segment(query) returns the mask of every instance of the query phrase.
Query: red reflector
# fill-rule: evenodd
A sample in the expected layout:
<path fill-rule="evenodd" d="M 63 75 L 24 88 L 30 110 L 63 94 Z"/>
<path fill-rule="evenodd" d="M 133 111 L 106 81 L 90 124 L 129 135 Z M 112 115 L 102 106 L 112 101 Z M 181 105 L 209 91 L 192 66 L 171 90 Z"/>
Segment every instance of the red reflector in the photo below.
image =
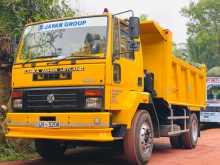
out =
<path fill-rule="evenodd" d="M 12 94 L 12 98 L 21 98 L 23 95 L 24 94 L 20 91 L 13 91 Z"/>
<path fill-rule="evenodd" d="M 85 90 L 85 96 L 100 96 L 104 93 L 100 90 L 94 90 L 88 89 L 90 90 Z"/>

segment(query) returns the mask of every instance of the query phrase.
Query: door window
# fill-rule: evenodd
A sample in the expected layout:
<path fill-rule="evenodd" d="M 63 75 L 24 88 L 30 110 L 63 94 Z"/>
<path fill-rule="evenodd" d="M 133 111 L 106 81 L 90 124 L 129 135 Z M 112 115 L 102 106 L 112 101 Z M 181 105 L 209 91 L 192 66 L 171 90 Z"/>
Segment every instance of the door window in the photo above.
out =
<path fill-rule="evenodd" d="M 120 52 L 122 56 L 122 57 L 132 60 L 134 60 L 134 52 L 131 52 L 129 49 L 129 43 L 131 40 L 129 36 L 129 32 L 128 25 L 122 22 L 120 22 Z"/>

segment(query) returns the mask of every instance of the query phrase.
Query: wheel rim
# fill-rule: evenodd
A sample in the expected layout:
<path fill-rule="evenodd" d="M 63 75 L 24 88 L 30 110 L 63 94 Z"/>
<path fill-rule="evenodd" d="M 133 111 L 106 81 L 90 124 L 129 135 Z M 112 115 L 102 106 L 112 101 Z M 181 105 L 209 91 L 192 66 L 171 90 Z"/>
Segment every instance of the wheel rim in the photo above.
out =
<path fill-rule="evenodd" d="M 142 157 L 146 157 L 147 156 L 149 151 L 151 152 L 153 140 L 152 131 L 148 123 L 146 122 L 145 122 L 141 125 L 139 137 L 140 139 L 139 144 L 139 148 L 141 152 L 140 152 L 142 156 Z"/>
<path fill-rule="evenodd" d="M 194 118 L 192 121 L 192 135 L 193 141 L 196 141 L 198 137 L 198 124 L 196 120 Z"/>

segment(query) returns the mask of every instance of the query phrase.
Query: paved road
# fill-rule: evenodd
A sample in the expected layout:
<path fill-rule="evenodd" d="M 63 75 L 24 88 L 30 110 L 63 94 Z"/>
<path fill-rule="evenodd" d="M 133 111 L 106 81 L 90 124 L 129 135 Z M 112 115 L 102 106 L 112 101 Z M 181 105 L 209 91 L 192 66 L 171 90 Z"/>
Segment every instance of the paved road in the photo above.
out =
<path fill-rule="evenodd" d="M 148 165 L 220 165 L 220 128 L 216 128 L 214 129 L 210 129 L 202 131 L 202 136 L 199 140 L 199 143 L 196 149 L 192 150 L 175 150 L 170 147 L 168 139 L 166 138 L 157 139 L 155 147 L 151 161 Z M 109 151 L 105 151 L 98 149 L 91 148 L 84 151 L 79 150 L 73 153 L 69 153 L 64 162 L 48 163 L 41 159 L 36 160 L 12 162 L 0 163 L 0 165 L 74 165 L 126 165 L 126 162 L 124 161 L 122 156 L 118 155 L 114 155 Z"/>

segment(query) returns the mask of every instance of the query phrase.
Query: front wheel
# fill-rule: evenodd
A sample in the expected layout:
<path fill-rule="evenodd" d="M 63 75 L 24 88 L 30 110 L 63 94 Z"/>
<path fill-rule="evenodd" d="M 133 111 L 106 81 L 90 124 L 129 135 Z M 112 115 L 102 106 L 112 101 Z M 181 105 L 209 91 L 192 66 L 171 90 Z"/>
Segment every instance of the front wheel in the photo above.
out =
<path fill-rule="evenodd" d="M 54 160 L 58 160 L 62 158 L 63 158 L 65 150 L 66 150 L 66 146 L 63 142 L 52 140 L 35 140 L 35 145 L 36 149 L 40 156 L 47 160 L 53 161 Z"/>
<path fill-rule="evenodd" d="M 189 132 L 184 133 L 182 136 L 183 140 L 182 138 L 184 148 L 188 149 L 192 149 L 196 147 L 198 139 L 199 131 L 199 125 L 197 117 L 195 113 L 191 114 L 188 122 L 188 126 Z"/>
<path fill-rule="evenodd" d="M 145 110 L 141 110 L 137 111 L 132 121 L 132 124 L 130 129 L 128 130 L 126 135 L 124 139 L 124 152 L 126 157 L 131 164 L 144 165 L 146 165 L 150 158 L 152 153 L 153 147 L 153 136 L 154 138 L 153 127 L 151 117 L 149 113 Z"/>

